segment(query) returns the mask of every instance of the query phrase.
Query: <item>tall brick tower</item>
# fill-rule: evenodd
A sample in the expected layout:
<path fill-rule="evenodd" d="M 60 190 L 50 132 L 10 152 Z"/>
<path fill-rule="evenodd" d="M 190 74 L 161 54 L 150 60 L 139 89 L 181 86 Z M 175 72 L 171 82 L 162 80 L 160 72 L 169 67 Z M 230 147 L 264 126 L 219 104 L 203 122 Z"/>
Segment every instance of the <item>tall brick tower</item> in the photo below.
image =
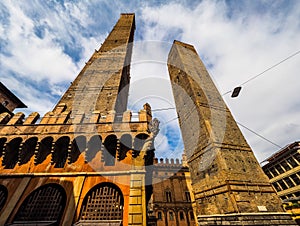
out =
<path fill-rule="evenodd" d="M 199 225 L 291 225 L 295 224 L 288 215 L 282 213 L 281 203 L 260 166 L 218 91 L 193 46 L 175 40 L 168 57 L 168 67 L 181 129 L 186 152 L 191 173 L 192 183 L 197 207 L 196 211 Z"/>
<path fill-rule="evenodd" d="M 158 121 L 152 120 L 150 106 L 146 103 L 143 109 L 139 111 L 138 120 L 131 121 L 131 111 L 126 111 L 127 103 L 129 79 L 129 71 L 135 25 L 134 14 L 122 14 L 117 23 L 99 50 L 95 52 L 53 110 L 49 112 L 37 123 L 40 114 L 35 112 L 25 118 L 23 113 L 10 114 L 6 112 L 0 114 L 0 225 L 127 225 L 146 225 L 147 221 L 146 208 L 149 197 L 147 190 L 152 188 L 145 185 L 149 175 L 147 165 L 152 165 L 154 155 L 153 148 L 153 140 L 158 131 Z"/>

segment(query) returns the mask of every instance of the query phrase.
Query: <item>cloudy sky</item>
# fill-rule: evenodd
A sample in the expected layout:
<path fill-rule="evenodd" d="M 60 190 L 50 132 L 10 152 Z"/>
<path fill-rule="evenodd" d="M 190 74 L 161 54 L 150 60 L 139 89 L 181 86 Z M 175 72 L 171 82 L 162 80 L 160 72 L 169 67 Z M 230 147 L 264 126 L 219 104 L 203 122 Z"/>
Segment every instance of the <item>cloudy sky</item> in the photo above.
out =
<path fill-rule="evenodd" d="M 131 72 L 132 81 L 129 100 L 129 108 L 134 110 L 140 109 L 145 102 L 149 102 L 153 109 L 172 109 L 154 111 L 155 116 L 161 120 L 161 132 L 157 139 L 157 156 L 180 157 L 183 148 L 177 123 L 166 65 L 167 54 L 174 39 L 193 44 L 222 95 L 223 94 L 292 55 L 300 51 L 300 2 L 296 0 L 258 1 L 198 1 L 194 0 L 176 1 L 121 1 L 31 0 L 1 0 L 0 5 L 0 80 L 18 96 L 28 107 L 24 112 L 38 111 L 42 116 L 45 112 L 50 111 L 71 82 L 75 78 L 95 49 L 98 49 L 122 13 L 134 12 L 136 16 L 136 26 L 134 50 Z M 253 80 L 245 84 L 239 97 L 234 99 L 228 94 L 223 96 L 235 118 L 238 122 L 278 145 L 274 145 L 242 127 L 240 128 L 260 162 L 287 144 L 300 139 L 300 102 L 299 93 L 300 81 L 299 76 L 300 54 L 297 54 Z"/>

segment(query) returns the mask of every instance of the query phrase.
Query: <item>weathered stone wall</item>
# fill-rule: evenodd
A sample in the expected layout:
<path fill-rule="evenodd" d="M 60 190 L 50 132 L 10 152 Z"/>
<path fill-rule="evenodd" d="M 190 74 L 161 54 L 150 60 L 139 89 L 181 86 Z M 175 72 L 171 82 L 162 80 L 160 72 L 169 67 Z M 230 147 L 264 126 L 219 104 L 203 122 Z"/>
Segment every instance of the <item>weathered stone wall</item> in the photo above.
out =
<path fill-rule="evenodd" d="M 207 215 L 214 214 L 236 213 L 251 212 L 259 212 L 259 206 L 265 206 L 267 211 L 271 212 L 282 211 L 281 203 L 254 156 L 254 155 L 242 134 L 200 59 L 193 46 L 176 41 L 175 40 L 168 57 L 168 67 L 170 76 L 172 83 L 173 92 L 178 113 L 181 130 L 190 168 L 193 186 L 197 207 L 197 214 Z"/>

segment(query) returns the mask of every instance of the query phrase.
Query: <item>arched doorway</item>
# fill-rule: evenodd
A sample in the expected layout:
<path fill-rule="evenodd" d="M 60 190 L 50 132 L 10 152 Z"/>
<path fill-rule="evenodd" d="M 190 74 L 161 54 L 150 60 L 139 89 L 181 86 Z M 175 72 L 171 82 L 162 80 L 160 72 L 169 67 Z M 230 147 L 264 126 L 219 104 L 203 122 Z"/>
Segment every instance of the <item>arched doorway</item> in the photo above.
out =
<path fill-rule="evenodd" d="M 17 213 L 14 218 L 12 225 L 42 225 L 46 226 L 55 225 L 59 225 L 61 218 L 65 208 L 66 202 L 66 194 L 64 188 L 58 184 L 51 183 L 42 186 L 32 192 L 23 202 Z"/>
<path fill-rule="evenodd" d="M 78 225 L 90 225 L 94 223 L 98 223 L 98 225 L 106 225 L 109 223 L 115 223 L 117 226 L 122 224 L 123 215 L 124 199 L 121 190 L 115 184 L 109 183 L 100 183 L 94 187 L 88 192 L 83 201 L 80 214 Z"/>

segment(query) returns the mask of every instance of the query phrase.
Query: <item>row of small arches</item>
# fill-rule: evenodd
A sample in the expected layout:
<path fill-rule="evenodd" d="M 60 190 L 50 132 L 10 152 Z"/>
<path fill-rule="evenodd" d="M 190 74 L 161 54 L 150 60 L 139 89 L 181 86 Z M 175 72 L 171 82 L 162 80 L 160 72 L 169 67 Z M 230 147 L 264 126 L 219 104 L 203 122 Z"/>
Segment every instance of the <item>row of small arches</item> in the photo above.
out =
<path fill-rule="evenodd" d="M 158 221 L 158 225 L 160 220 L 161 221 L 165 222 L 166 221 L 170 224 L 171 224 L 173 220 L 173 224 L 174 222 L 179 220 L 180 223 L 186 222 L 185 223 L 193 221 L 195 221 L 194 215 L 192 210 L 182 210 L 176 211 L 171 209 L 167 209 L 163 210 L 160 209 L 156 211 L 156 217 Z M 176 216 L 175 212 L 179 214 Z"/>
<path fill-rule="evenodd" d="M 50 184 L 43 185 L 31 192 L 25 199 L 13 219 L 13 223 L 24 222 L 29 224 L 36 223 L 35 225 L 43 224 L 43 222 L 53 223 L 50 225 L 59 225 L 66 206 L 67 196 L 65 189 L 60 185 L 56 183 L 48 183 Z M 88 193 L 84 197 L 80 213 L 79 220 L 89 221 L 102 220 L 112 221 L 117 220 L 122 221 L 123 215 L 124 200 L 122 192 L 119 187 L 114 184 L 107 182 L 97 184 L 97 185 L 90 189 Z M 4 186 L 0 184 L 0 212 L 7 201 L 8 193 L 8 189 Z"/>
<path fill-rule="evenodd" d="M 82 135 L 78 136 L 72 140 L 69 136 L 62 136 L 55 140 L 52 136 L 48 136 L 41 139 L 37 137 L 31 137 L 24 140 L 19 136 L 8 141 L 6 138 L 0 138 L 0 157 L 2 154 L 2 164 L 5 168 L 10 169 L 14 168 L 17 164 L 22 165 L 27 163 L 34 155 L 34 164 L 36 165 L 42 163 L 51 153 L 51 163 L 57 168 L 63 168 L 66 163 L 71 164 L 77 161 L 79 156 L 83 151 L 85 154 L 85 161 L 88 162 L 92 161 L 98 152 L 102 152 L 100 161 L 104 162 L 105 165 L 110 166 L 114 165 L 116 160 L 120 161 L 126 158 L 128 150 L 133 150 L 132 156 L 134 157 L 138 156 L 140 150 L 141 150 L 148 135 L 141 133 L 132 138 L 131 134 L 124 134 L 119 138 L 113 134 L 109 135 L 103 140 L 100 135 L 94 135 L 87 140 L 87 137 Z"/>

